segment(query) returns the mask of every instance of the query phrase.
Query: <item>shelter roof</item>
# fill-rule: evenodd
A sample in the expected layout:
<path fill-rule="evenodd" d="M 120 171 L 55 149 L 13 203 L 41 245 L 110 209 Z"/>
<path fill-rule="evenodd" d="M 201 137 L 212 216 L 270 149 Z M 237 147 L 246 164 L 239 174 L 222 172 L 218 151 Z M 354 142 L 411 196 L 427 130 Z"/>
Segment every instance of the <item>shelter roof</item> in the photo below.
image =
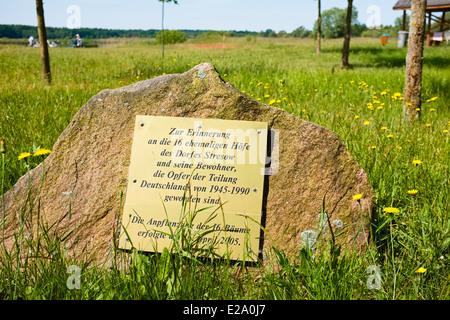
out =
<path fill-rule="evenodd" d="M 436 10 L 441 10 L 450 9 L 450 0 L 428 0 L 427 3 L 427 11 Z M 397 10 L 409 10 L 411 7 L 411 0 L 398 0 L 392 9 Z"/>

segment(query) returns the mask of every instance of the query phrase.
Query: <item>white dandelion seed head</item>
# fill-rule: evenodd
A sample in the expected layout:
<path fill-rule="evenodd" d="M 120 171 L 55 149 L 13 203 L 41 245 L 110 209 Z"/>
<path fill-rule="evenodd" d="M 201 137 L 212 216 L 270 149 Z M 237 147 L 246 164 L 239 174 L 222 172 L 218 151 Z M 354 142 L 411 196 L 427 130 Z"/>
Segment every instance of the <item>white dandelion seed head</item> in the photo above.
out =
<path fill-rule="evenodd" d="M 304 230 L 300 235 L 302 243 L 309 249 L 313 247 L 317 240 L 316 237 L 316 232 L 313 230 Z"/>
<path fill-rule="evenodd" d="M 334 222 L 332 222 L 337 228 L 341 228 L 343 227 L 343 223 L 342 220 L 336 220 L 338 219 L 332 221 Z"/>

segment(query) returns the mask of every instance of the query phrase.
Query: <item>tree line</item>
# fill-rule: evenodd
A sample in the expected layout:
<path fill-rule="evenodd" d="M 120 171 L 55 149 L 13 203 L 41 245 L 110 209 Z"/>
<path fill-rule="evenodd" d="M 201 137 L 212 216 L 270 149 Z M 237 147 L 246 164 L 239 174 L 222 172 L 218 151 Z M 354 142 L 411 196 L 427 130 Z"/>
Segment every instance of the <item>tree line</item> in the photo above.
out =
<path fill-rule="evenodd" d="M 116 37 L 130 37 L 155 38 L 160 30 L 156 29 L 143 30 L 133 29 L 126 30 L 120 29 L 87 28 L 70 29 L 63 27 L 46 27 L 47 33 L 47 38 L 52 39 L 70 39 L 74 38 L 76 34 L 80 34 L 84 39 L 102 39 Z M 38 38 L 38 31 L 36 26 L 24 25 L 14 25 L 0 24 L 0 38 L 21 39 L 29 38 L 31 36 Z M 210 32 L 210 30 L 178 30 L 185 34 L 186 38 L 193 39 L 206 32 Z M 236 31 L 226 31 L 226 36 L 237 37 L 243 37 L 249 35 L 258 35 L 258 32 L 250 31 Z"/>

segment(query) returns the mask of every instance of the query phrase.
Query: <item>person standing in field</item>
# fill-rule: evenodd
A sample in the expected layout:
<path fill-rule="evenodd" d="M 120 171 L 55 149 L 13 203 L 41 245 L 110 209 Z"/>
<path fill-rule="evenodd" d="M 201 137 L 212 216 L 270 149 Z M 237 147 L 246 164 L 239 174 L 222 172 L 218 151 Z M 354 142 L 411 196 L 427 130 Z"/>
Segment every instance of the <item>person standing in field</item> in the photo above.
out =
<path fill-rule="evenodd" d="M 76 37 L 76 47 L 83 47 L 82 39 L 81 38 L 79 34 L 77 34 Z"/>

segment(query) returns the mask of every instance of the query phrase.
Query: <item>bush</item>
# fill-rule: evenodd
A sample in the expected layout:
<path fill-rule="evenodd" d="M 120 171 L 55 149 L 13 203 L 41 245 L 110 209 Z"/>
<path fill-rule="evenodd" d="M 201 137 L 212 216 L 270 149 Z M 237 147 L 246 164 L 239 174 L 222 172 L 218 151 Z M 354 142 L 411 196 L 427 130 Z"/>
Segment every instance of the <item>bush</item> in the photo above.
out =
<path fill-rule="evenodd" d="M 179 30 L 164 30 L 164 34 L 163 35 L 161 31 L 156 32 L 156 39 L 157 43 L 161 44 L 162 42 L 162 34 L 164 37 L 164 43 L 167 44 L 182 43 L 187 41 L 187 37 L 186 37 L 185 33 Z"/>
<path fill-rule="evenodd" d="M 230 37 L 232 36 L 230 32 L 226 31 L 205 31 L 207 32 L 203 32 L 194 39 L 195 44 L 196 43 L 207 43 L 218 42 L 222 42 L 224 37 Z"/>

